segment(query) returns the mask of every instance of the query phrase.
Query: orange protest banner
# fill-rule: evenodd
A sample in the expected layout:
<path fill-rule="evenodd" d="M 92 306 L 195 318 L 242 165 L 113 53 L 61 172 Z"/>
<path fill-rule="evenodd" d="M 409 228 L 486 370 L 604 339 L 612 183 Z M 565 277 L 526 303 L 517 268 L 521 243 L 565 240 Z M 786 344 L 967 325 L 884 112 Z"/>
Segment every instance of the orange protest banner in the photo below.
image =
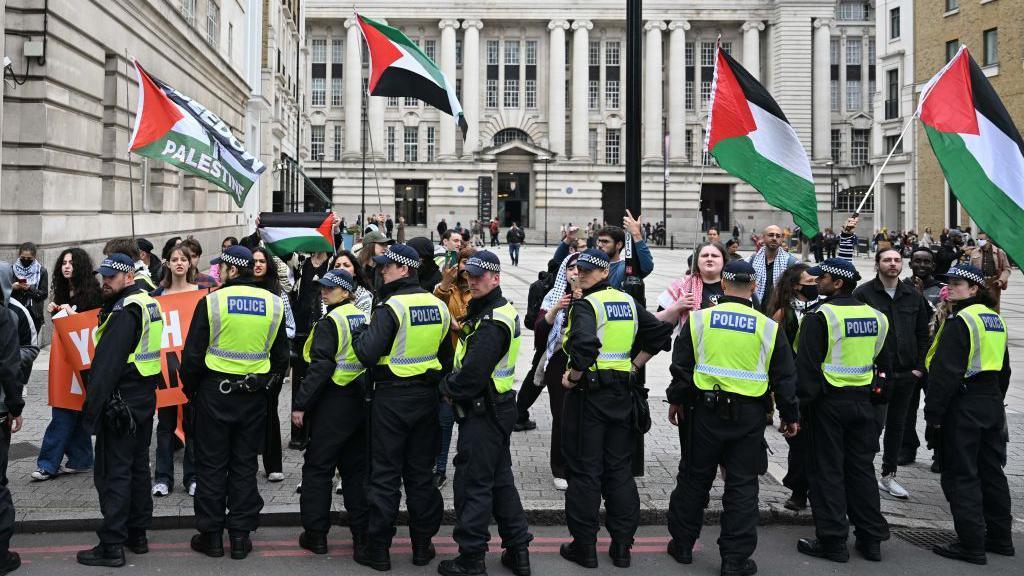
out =
<path fill-rule="evenodd" d="M 98 326 L 98 311 L 90 311 L 54 320 L 54 336 L 50 354 L 49 391 L 49 405 L 81 411 L 86 389 L 82 385 L 83 379 L 87 378 L 94 351 L 92 334 Z M 162 346 L 163 380 L 157 392 L 157 407 L 185 404 L 187 400 L 182 391 L 179 375 L 180 357 L 196 305 L 207 291 L 196 291 L 157 297 L 163 311 L 164 323 Z"/>

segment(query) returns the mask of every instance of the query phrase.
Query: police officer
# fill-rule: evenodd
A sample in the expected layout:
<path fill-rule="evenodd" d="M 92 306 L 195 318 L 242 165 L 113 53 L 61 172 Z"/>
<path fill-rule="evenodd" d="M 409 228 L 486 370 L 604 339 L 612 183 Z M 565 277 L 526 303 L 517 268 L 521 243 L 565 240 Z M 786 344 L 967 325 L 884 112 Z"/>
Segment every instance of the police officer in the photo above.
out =
<path fill-rule="evenodd" d="M 674 343 L 671 369 L 673 377 L 668 393 L 670 422 L 679 427 L 684 456 L 669 504 L 668 524 L 672 537 L 667 552 L 683 564 L 692 563 L 692 549 L 701 532 L 705 503 L 720 463 L 727 469 L 719 541 L 723 576 L 756 574 L 757 564 L 750 557 L 756 548 L 758 515 L 758 477 L 768 466 L 764 438 L 764 414 L 769 405 L 769 391 L 773 392 L 787 438 L 799 432 L 795 368 L 788 340 L 778 324 L 752 307 L 751 298 L 756 287 L 756 271 L 745 259 L 727 262 L 722 273 L 723 295 L 715 307 L 692 313 Z"/>
<path fill-rule="evenodd" d="M 5 300 L 10 296 L 4 289 L 0 294 L 0 575 L 7 574 L 21 566 L 20 554 L 9 550 L 10 540 L 14 532 L 15 522 L 15 509 L 7 483 L 6 474 L 10 447 L 11 435 L 21 430 L 23 422 L 21 414 L 25 404 L 22 395 L 23 382 L 27 377 L 24 372 L 25 364 L 20 352 L 25 347 L 19 333 L 27 329 L 22 323 L 26 323 L 34 328 L 28 314 L 22 316 L 23 320 L 12 310 L 8 308 Z M 7 271 L 0 268 L 0 274 Z"/>
<path fill-rule="evenodd" d="M 317 323 L 305 343 L 304 356 L 309 368 L 293 403 L 292 422 L 307 431 L 309 442 L 305 451 L 302 474 L 303 488 L 300 494 L 300 514 L 304 530 L 299 539 L 300 546 L 318 554 L 326 554 L 332 496 L 332 484 L 335 468 L 339 468 L 342 474 L 343 497 L 353 538 L 355 556 L 360 557 L 365 551 L 367 520 L 367 504 L 365 495 L 366 453 L 365 405 L 362 375 L 365 370 L 356 357 L 352 347 L 353 330 L 366 322 L 367 316 L 355 306 L 353 298 L 357 286 L 350 273 L 341 269 L 329 270 L 319 281 L 322 298 L 328 309 L 326 316 Z"/>
<path fill-rule="evenodd" d="M 934 552 L 943 556 L 976 564 L 986 564 L 986 551 L 1013 557 L 1011 500 L 1004 468 L 1007 457 L 1006 417 L 1003 402 L 1009 384 L 1010 372 L 1006 322 L 993 308 L 994 302 L 987 291 L 984 273 L 976 267 L 962 264 L 948 269 L 948 298 L 953 304 L 952 314 L 940 327 L 926 361 L 929 378 L 925 402 L 926 436 L 941 465 L 941 486 L 950 506 L 959 542 L 932 547 Z"/>
<path fill-rule="evenodd" d="M 482 251 L 466 261 L 465 265 L 472 297 L 460 332 L 454 360 L 454 371 L 443 380 L 440 391 L 453 403 L 459 428 L 454 485 L 456 520 L 453 538 L 459 545 L 459 557 L 439 563 L 438 572 L 445 576 L 463 576 L 487 574 L 484 559 L 490 537 L 488 527 L 493 512 L 505 551 L 500 560 L 518 576 L 530 576 L 528 544 L 532 539 L 511 469 L 510 439 L 517 416 L 514 387 L 515 371 L 521 336 L 518 314 L 512 304 L 502 296 L 499 258 L 490 251 Z"/>
<path fill-rule="evenodd" d="M 606 525 L 612 539 L 609 554 L 617 567 L 629 567 L 630 551 L 639 520 L 639 496 L 631 471 L 631 454 L 636 431 L 631 374 L 659 351 L 669 349 L 672 328 L 636 304 L 630 296 L 608 285 L 609 258 L 600 249 L 589 249 L 581 254 L 577 262 L 583 298 L 572 305 L 563 346 L 569 358 L 562 385 L 569 390 L 564 403 L 563 450 L 568 466 L 568 486 L 565 505 L 568 527 L 574 541 L 561 545 L 560 554 L 566 559 L 588 568 L 597 568 L 596 544 L 601 498 L 605 497 Z M 641 350 L 632 361 L 630 352 L 636 341 Z"/>
<path fill-rule="evenodd" d="M 381 302 L 374 309 L 369 326 L 355 335 L 354 348 L 358 360 L 370 370 L 373 398 L 369 414 L 370 457 L 367 493 L 369 508 L 369 554 L 360 563 L 380 571 L 390 570 L 390 548 L 400 496 L 400 485 L 404 481 L 414 565 L 427 565 L 437 555 L 430 540 L 438 532 L 443 512 L 442 497 L 433 482 L 432 466 L 440 448 L 440 425 L 437 413 L 438 387 L 442 365 L 439 353 L 444 346 L 450 359 L 450 315 L 444 303 L 420 287 L 417 272 L 422 261 L 416 250 L 404 244 L 395 244 L 373 259 L 384 282 L 379 294 Z"/>
<path fill-rule="evenodd" d="M 804 417 L 805 434 L 810 433 L 810 450 L 808 466 L 810 497 L 817 539 L 799 539 L 798 552 L 838 562 L 849 560 L 847 541 L 850 521 L 855 525 L 856 549 L 868 560 L 880 561 L 880 542 L 889 538 L 889 528 L 881 513 L 873 460 L 879 449 L 879 435 L 871 396 L 878 396 L 873 367 L 878 366 L 881 375 L 893 364 L 888 349 L 884 346 L 889 324 L 884 314 L 853 298 L 852 293 L 861 277 L 852 262 L 841 258 L 831 258 L 808 270 L 817 280 L 819 294 L 827 297 L 814 312 L 805 316 L 799 330 L 796 360 L 799 400 Z"/>
<path fill-rule="evenodd" d="M 289 351 L 283 319 L 284 307 L 279 296 L 257 286 L 253 277 L 253 257 L 250 249 L 232 245 L 210 263 L 218 266 L 222 286 L 198 302 L 182 354 L 181 375 L 185 393 L 193 404 L 193 436 L 197 486 L 194 503 L 198 533 L 192 537 L 191 548 L 212 557 L 224 556 L 222 534 L 225 526 L 229 532 L 232 559 L 244 559 L 253 548 L 248 534 L 257 528 L 259 512 L 264 504 L 257 487 L 258 456 L 265 426 L 267 394 L 272 380 L 287 371 Z"/>
<path fill-rule="evenodd" d="M 151 522 L 153 508 L 149 473 L 149 449 L 156 403 L 156 390 L 161 381 L 161 346 L 163 327 L 162 311 L 158 303 L 135 284 L 135 262 L 127 254 L 115 253 L 104 260 L 97 271 L 102 277 L 103 306 L 99 316 L 100 325 L 94 334 L 95 351 L 91 365 L 87 396 L 83 409 L 83 424 L 86 430 L 96 435 L 96 457 L 94 480 L 104 521 L 97 533 L 101 542 L 97 547 L 77 553 L 77 560 L 81 565 L 119 567 L 125 564 L 124 545 L 137 555 L 148 552 L 146 532 Z"/>

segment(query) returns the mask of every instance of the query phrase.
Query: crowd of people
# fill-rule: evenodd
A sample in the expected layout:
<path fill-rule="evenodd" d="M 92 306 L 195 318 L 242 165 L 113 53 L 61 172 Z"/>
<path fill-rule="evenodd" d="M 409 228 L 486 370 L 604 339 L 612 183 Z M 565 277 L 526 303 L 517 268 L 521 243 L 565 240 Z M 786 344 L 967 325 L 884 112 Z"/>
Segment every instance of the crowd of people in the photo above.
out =
<path fill-rule="evenodd" d="M 640 510 L 634 475 L 644 471 L 642 436 L 651 427 L 644 364 L 661 351 L 672 353 L 669 421 L 680 429 L 681 462 L 668 513 L 669 556 L 690 564 L 712 481 L 719 472 L 726 481 L 720 547 L 723 574 L 755 574 L 758 475 L 765 472 L 764 429 L 776 423 L 789 444 L 786 508 L 814 511 L 815 536 L 797 543 L 801 553 L 845 563 L 851 522 L 859 554 L 876 561 L 890 530 L 880 511 L 880 491 L 905 500 L 914 488 L 896 480 L 899 468 L 915 461 L 921 444 L 915 428 L 923 395 L 927 442 L 960 539 L 934 549 L 943 556 L 984 564 L 986 552 L 1013 555 L 1002 402 L 1009 382 L 1009 359 L 998 297 L 1009 280 L 1010 263 L 983 232 L 944 230 L 936 247 L 924 236 L 882 234 L 876 242 L 874 278 L 863 282 L 854 264 L 857 219 L 849 218 L 838 236 L 826 229 L 813 266 L 787 251 L 792 230 L 766 226 L 748 257 L 740 256 L 738 226 L 727 243 L 713 227 L 687 260 L 686 272 L 657 297 L 656 312 L 648 312 L 643 280 L 656 266 L 647 241 L 664 242 L 664 230 L 626 212 L 622 225 L 566 225 L 546 269 L 531 286 L 523 318 L 501 293 L 501 257 L 483 248 L 485 231 L 496 248 L 498 222 L 438 223 L 439 242 L 421 236 L 404 241 L 404 223 L 381 213 L 356 224 L 357 245 L 334 253 L 282 254 L 263 244 L 258 231 L 244 238 L 226 237 L 207 269 L 201 244 L 192 237 L 168 239 L 159 256 L 147 238 L 110 240 L 99 267 L 80 247 L 61 251 L 49 275 L 31 242 L 22 245 L 15 263 L 0 263 L 0 371 L 3 447 L 21 427 L 21 389 L 29 379 L 46 313 L 55 318 L 100 309 L 100 322 L 83 411 L 52 407 L 32 479 L 41 482 L 93 470 L 103 518 L 98 545 L 77 555 L 82 565 L 124 566 L 125 550 L 145 554 L 154 498 L 175 491 L 174 452 L 183 448 L 181 488 L 194 498 L 197 531 L 190 547 L 211 557 L 224 556 L 223 532 L 227 529 L 232 558 L 246 558 L 263 504 L 256 479 L 260 455 L 267 480 L 284 481 L 279 395 L 290 384 L 290 449 L 304 450 L 300 491 L 301 547 L 327 554 L 332 492 L 343 494 L 357 563 L 387 571 L 401 489 L 404 484 L 414 565 L 430 564 L 443 509 L 439 490 L 447 481 L 454 425 L 461 426 L 454 462 L 457 558 L 439 564 L 444 575 L 482 574 L 492 514 L 500 529 L 503 565 L 519 576 L 528 576 L 530 534 L 511 471 L 511 435 L 538 427 L 529 412 L 546 389 L 552 416 L 550 464 L 553 486 L 564 492 L 570 541 L 560 555 L 586 568 L 598 567 L 596 544 L 602 498 L 614 565 L 628 567 Z M 201 293 L 182 351 L 180 377 L 188 404 L 156 409 L 163 318 L 158 296 Z M 17 568 L 18 556 L 7 549 L 14 523 L 3 448 L 0 465 L 0 575 Z M 514 380 L 523 327 L 533 332 L 531 367 L 517 391 Z M 517 265 L 525 233 L 514 223 L 505 236 L 511 266 Z M 150 472 L 149 451 L 155 427 L 157 461 Z M 883 466 L 876 476 L 872 458 L 881 450 Z M 336 217 L 339 248 L 346 222 Z M 186 434 L 183 443 L 175 433 L 180 419 Z"/>

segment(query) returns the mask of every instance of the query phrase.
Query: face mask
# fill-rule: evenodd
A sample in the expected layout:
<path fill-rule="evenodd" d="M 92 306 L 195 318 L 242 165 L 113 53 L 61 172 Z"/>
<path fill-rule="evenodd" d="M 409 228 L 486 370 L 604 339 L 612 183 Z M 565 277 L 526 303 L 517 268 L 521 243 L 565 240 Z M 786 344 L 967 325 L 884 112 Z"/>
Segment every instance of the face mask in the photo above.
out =
<path fill-rule="evenodd" d="M 977 242 L 978 247 L 984 247 L 987 243 L 988 242 L 984 239 L 978 239 Z"/>
<path fill-rule="evenodd" d="M 20 258 L 20 264 L 25 267 L 31 266 L 34 261 L 33 259 Z"/>
<path fill-rule="evenodd" d="M 799 290 L 800 294 L 804 297 L 809 301 L 817 300 L 818 296 L 818 289 L 817 285 L 802 285 Z"/>

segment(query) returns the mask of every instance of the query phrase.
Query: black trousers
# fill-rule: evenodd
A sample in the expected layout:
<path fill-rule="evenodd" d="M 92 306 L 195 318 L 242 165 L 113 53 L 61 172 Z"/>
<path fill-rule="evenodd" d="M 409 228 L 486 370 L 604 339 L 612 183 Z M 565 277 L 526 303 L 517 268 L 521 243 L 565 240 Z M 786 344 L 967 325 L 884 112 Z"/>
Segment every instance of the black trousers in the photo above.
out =
<path fill-rule="evenodd" d="M 15 510 L 10 492 L 8 488 L 7 470 L 9 461 L 9 452 L 11 437 L 11 417 L 6 413 L 2 413 L 0 417 L 3 421 L 0 424 L 0 560 L 6 559 L 9 550 L 10 540 L 14 532 L 15 520 Z"/>
<path fill-rule="evenodd" d="M 539 362 L 542 361 L 545 355 L 545 349 L 535 350 L 530 369 L 523 380 L 517 395 L 516 403 L 518 412 L 517 421 L 524 422 L 528 420 L 530 415 L 529 411 L 543 390 L 543 386 L 537 386 L 534 381 Z"/>
<path fill-rule="evenodd" d="M 927 373 L 925 377 L 917 380 L 913 389 L 908 403 L 908 407 L 905 421 L 903 438 L 900 449 L 901 454 L 916 456 L 917 449 L 921 446 L 919 437 L 916 430 L 918 414 L 921 402 L 921 392 L 926 390 L 927 386 L 926 382 L 927 378 Z"/>
<path fill-rule="evenodd" d="M 442 519 L 443 505 L 441 494 L 433 482 L 433 467 L 440 448 L 440 425 L 438 417 L 438 392 L 433 385 L 405 382 L 398 384 L 377 384 L 370 412 L 370 470 L 366 492 L 369 506 L 369 536 L 371 540 L 389 545 L 395 531 L 394 525 L 398 511 L 401 487 L 404 483 L 410 535 L 413 541 L 419 542 L 428 540 L 437 534 Z"/>
<path fill-rule="evenodd" d="M 275 472 L 283 472 L 282 440 L 280 426 L 280 417 L 278 412 L 279 398 L 282 389 L 283 379 L 277 378 L 271 388 L 268 390 L 266 428 L 264 436 L 264 442 L 261 450 L 264 472 L 268 475 Z M 298 387 L 292 387 L 294 392 Z"/>
<path fill-rule="evenodd" d="M 202 383 L 194 399 L 194 444 L 196 461 L 197 487 L 194 502 L 197 529 L 202 532 L 221 532 L 225 527 L 232 533 L 251 532 L 259 526 L 259 515 L 264 503 L 259 493 L 257 484 L 258 452 L 263 443 L 266 414 L 266 392 L 221 394 L 212 378 Z"/>
<path fill-rule="evenodd" d="M 549 396 L 549 404 L 552 416 L 552 424 L 549 461 L 552 474 L 555 478 L 567 479 L 567 466 L 562 445 L 563 439 L 563 420 L 565 399 L 568 392 L 562 385 L 561 381 L 568 359 L 564 352 L 559 349 L 552 356 L 545 372 L 543 381 Z"/>
<path fill-rule="evenodd" d="M 878 429 L 872 405 L 867 394 L 829 390 L 809 409 L 810 415 L 803 420 L 810 424 L 811 430 L 803 430 L 800 434 L 809 434 L 811 457 L 809 461 L 810 499 L 818 538 L 831 544 L 846 543 L 850 522 L 855 526 L 855 537 L 868 541 L 880 541 L 889 539 L 889 527 L 880 511 L 880 500 L 873 460 L 879 450 Z"/>
<path fill-rule="evenodd" d="M 755 401 L 735 404 L 735 419 L 724 420 L 700 402 L 686 417 L 693 420 L 680 426 L 681 444 L 686 446 L 677 477 L 677 485 L 671 494 L 668 515 L 668 527 L 673 539 L 685 546 L 692 546 L 698 539 L 702 529 L 705 504 L 720 463 L 726 468 L 720 536 L 718 542 L 722 558 L 746 559 L 753 554 L 757 543 L 759 469 L 765 462 L 766 455 L 764 441 L 764 404 Z"/>
<path fill-rule="evenodd" d="M 788 445 L 787 462 L 787 472 L 782 481 L 783 485 L 793 491 L 795 496 L 806 498 L 809 490 L 809 483 L 807 474 L 808 462 L 810 455 L 810 441 L 807 434 L 801 433 L 794 437 L 786 439 Z"/>
<path fill-rule="evenodd" d="M 178 411 L 182 409 L 182 426 L 186 433 L 184 448 L 182 468 L 183 476 L 183 486 L 187 489 L 189 485 L 195 478 L 194 453 L 188 431 L 191 426 L 191 404 L 186 404 L 178 406 L 170 406 L 157 409 L 155 468 L 154 473 L 154 483 L 166 483 L 172 491 L 174 486 L 174 454 L 180 443 L 175 434 L 177 426 Z"/>
<path fill-rule="evenodd" d="M 973 552 L 983 552 L 986 538 L 997 543 L 1010 543 L 1012 522 L 1010 493 L 1003 467 L 1005 461 L 1007 440 L 1004 434 L 1005 413 L 1001 395 L 993 389 L 992 394 L 963 394 L 953 400 L 943 422 L 943 444 L 940 458 L 942 467 L 941 485 L 954 519 L 954 527 L 963 547 Z"/>
<path fill-rule="evenodd" d="M 302 348 L 306 339 L 306 335 L 302 335 L 300 339 L 299 335 L 291 342 L 296 353 L 291 354 L 291 405 L 294 405 L 295 398 L 300 388 L 308 369 L 308 363 L 305 362 L 302 356 Z M 290 438 L 291 442 L 297 442 L 304 443 L 306 438 L 304 429 L 291 424 L 291 430 Z"/>
<path fill-rule="evenodd" d="M 368 522 L 368 508 L 364 484 L 367 470 L 366 406 L 362 389 L 358 380 L 344 387 L 328 383 L 314 409 L 305 415 L 304 428 L 308 429 L 309 443 L 305 452 L 302 473 L 302 490 L 300 496 L 300 515 L 304 530 L 326 533 L 330 528 L 330 512 L 333 494 L 334 471 L 337 467 L 342 473 L 344 506 L 348 513 L 351 532 L 355 535 L 365 535 Z"/>
<path fill-rule="evenodd" d="M 103 521 L 97 533 L 102 544 L 124 544 L 130 533 L 147 530 L 151 524 L 153 508 L 150 479 L 149 452 L 153 430 L 153 422 L 156 404 L 155 387 L 144 390 L 134 386 L 130 389 L 121 389 L 121 395 L 129 407 L 136 421 L 136 434 L 132 436 L 121 436 L 114 432 L 102 418 L 96 434 L 94 481 L 98 496 Z"/>
<path fill-rule="evenodd" d="M 886 475 L 895 473 L 903 441 L 907 419 L 907 413 L 910 408 L 911 401 L 917 386 L 916 378 L 910 377 L 897 379 L 893 382 L 889 400 L 886 404 L 876 406 L 876 417 L 878 425 L 883 430 L 882 453 L 883 451 L 881 474 Z"/>
<path fill-rule="evenodd" d="M 471 415 L 460 423 L 455 464 L 454 487 L 456 522 L 452 538 L 458 543 L 460 556 L 481 557 L 487 552 L 490 534 L 488 529 L 492 514 L 497 524 L 503 548 L 515 548 L 528 544 L 532 538 L 513 476 L 510 449 L 510 440 L 516 417 L 516 405 L 514 399 L 496 404 L 493 414 Z"/>
<path fill-rule="evenodd" d="M 632 426 L 632 402 L 626 384 L 594 390 L 574 389 L 568 392 L 564 401 L 562 445 L 568 470 L 568 488 L 565 499 L 567 526 L 575 541 L 584 545 L 595 544 L 599 525 L 600 504 L 603 496 L 606 512 L 605 525 L 613 540 L 621 545 L 632 546 L 639 519 L 639 498 L 631 467 L 631 458 L 634 441 Z"/>

